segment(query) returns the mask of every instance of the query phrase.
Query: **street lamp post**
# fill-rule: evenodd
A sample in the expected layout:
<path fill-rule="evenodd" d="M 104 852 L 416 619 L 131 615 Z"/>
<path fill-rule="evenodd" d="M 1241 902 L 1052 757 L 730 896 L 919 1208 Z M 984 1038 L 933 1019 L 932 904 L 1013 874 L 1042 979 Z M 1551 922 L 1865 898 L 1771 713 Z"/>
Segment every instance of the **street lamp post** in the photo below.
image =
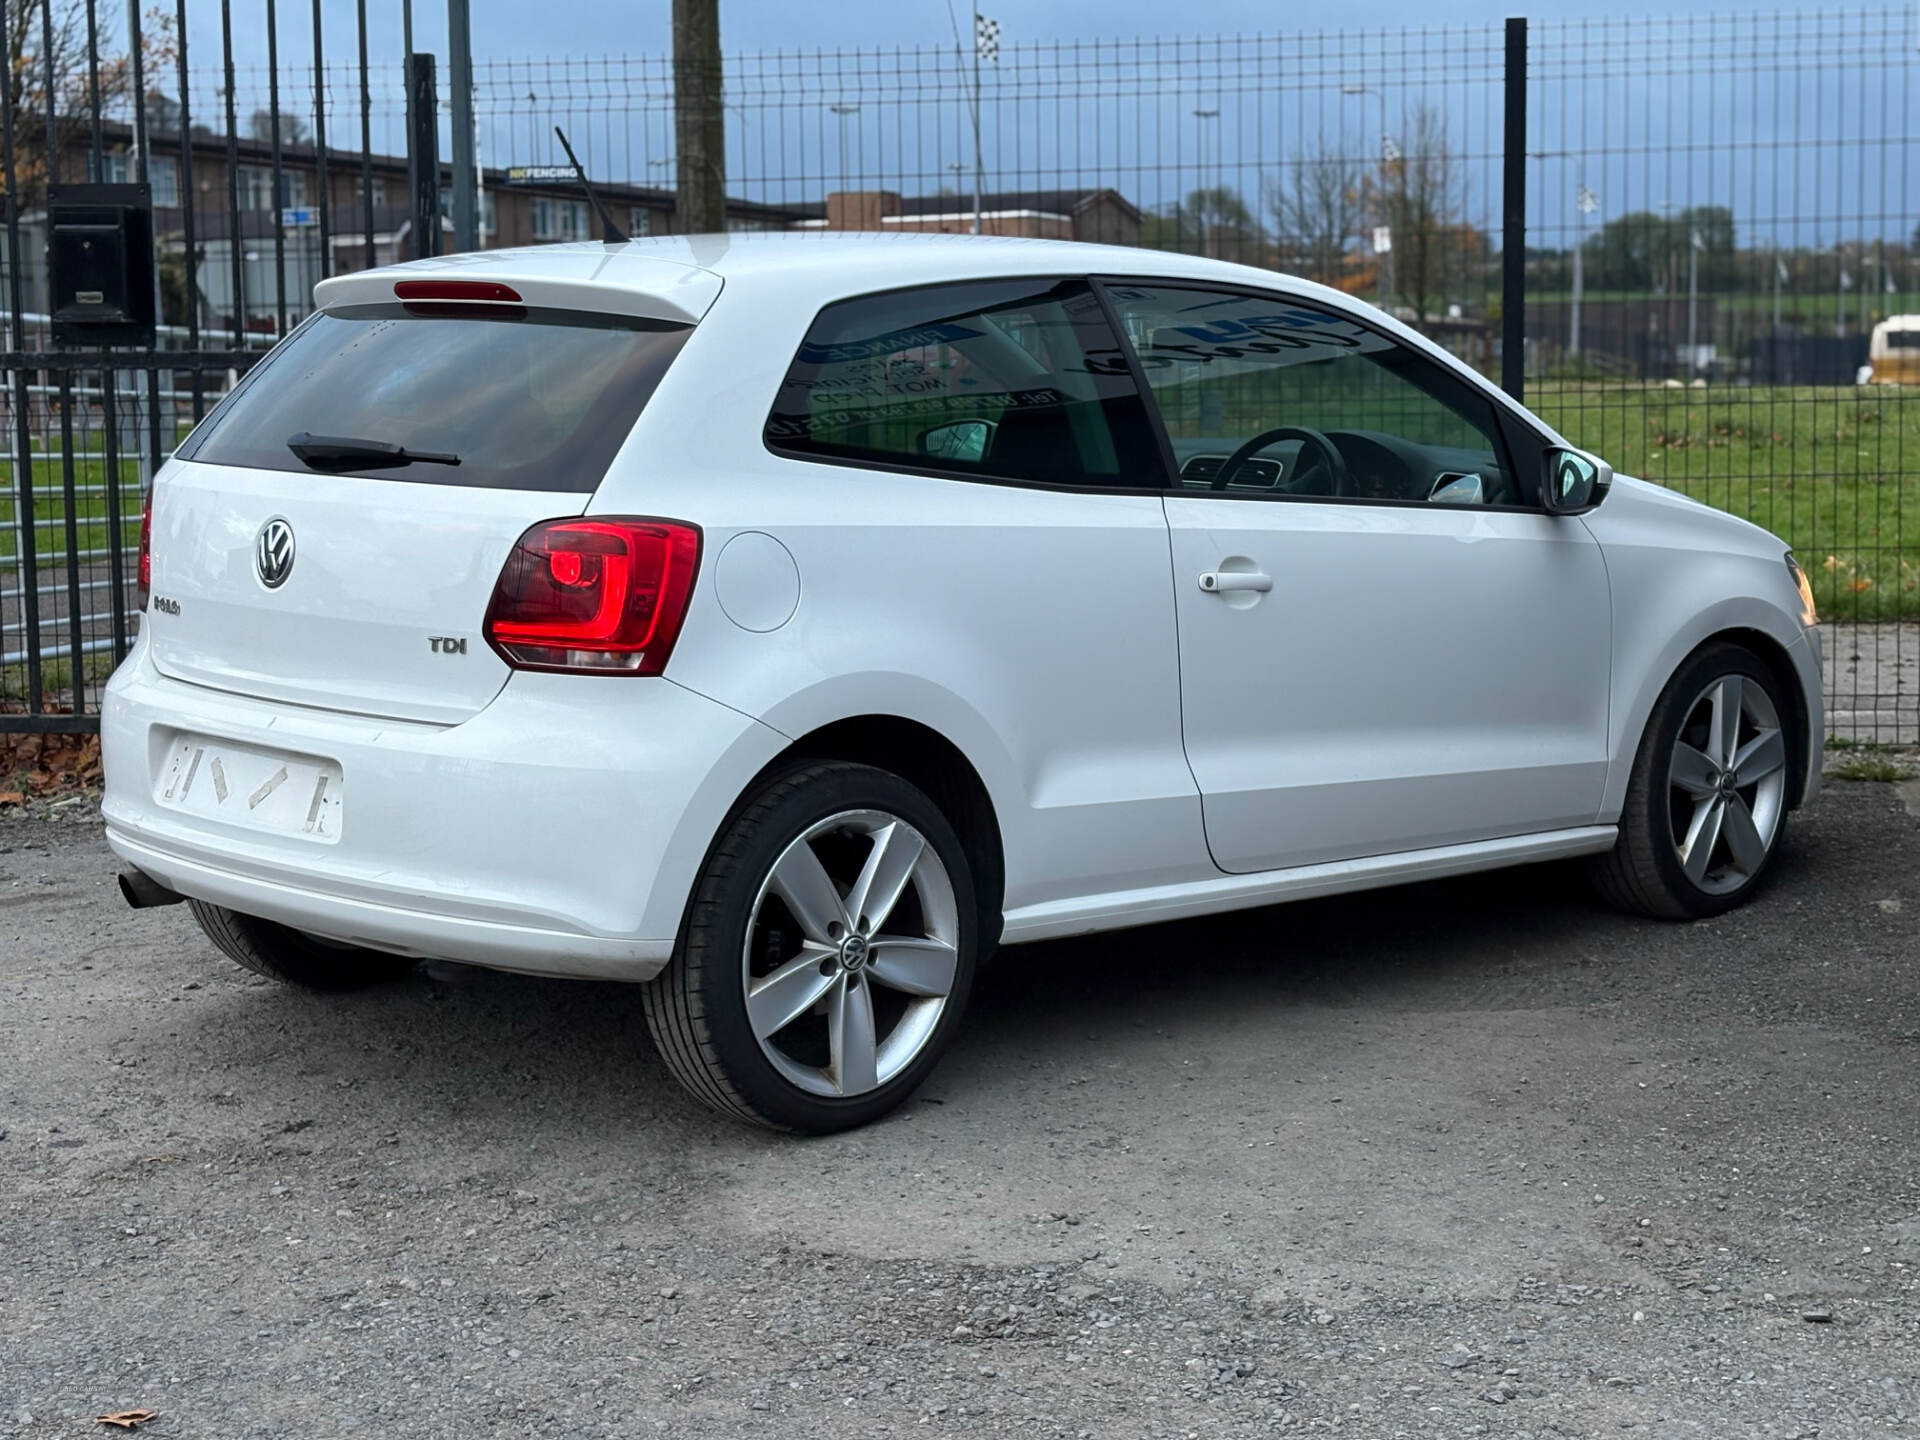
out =
<path fill-rule="evenodd" d="M 846 161 L 846 128 L 848 119 L 860 111 L 859 103 L 838 102 L 830 104 L 828 108 L 838 119 L 838 147 L 837 156 L 840 173 L 841 186 L 844 192 L 848 184 L 848 175 Z"/>
<path fill-rule="evenodd" d="M 1852 288 L 1852 280 L 1846 269 L 1844 241 L 1836 244 L 1837 272 L 1837 315 L 1835 332 L 1836 336 L 1843 337 L 1846 332 L 1846 304 L 1847 292 Z"/>
<path fill-rule="evenodd" d="M 1202 255 L 1209 252 L 1210 226 L 1206 207 L 1214 204 L 1217 197 L 1208 194 L 1207 149 L 1207 122 L 1218 118 L 1221 111 L 1217 108 L 1205 108 L 1197 107 L 1191 112 L 1200 123 L 1198 133 L 1200 192 L 1203 198 L 1203 205 L 1200 216 L 1200 242 Z"/>
<path fill-rule="evenodd" d="M 1697 292 L 1698 258 L 1705 245 L 1703 234 L 1696 228 L 1690 232 L 1689 251 L 1688 331 L 1689 367 L 1696 372 L 1701 368 L 1697 334 Z"/>
<path fill-rule="evenodd" d="M 1381 193 L 1384 203 L 1386 192 L 1386 166 L 1399 158 L 1399 152 L 1388 131 L 1386 98 L 1383 92 L 1362 84 L 1350 83 L 1340 87 L 1344 96 L 1372 96 L 1378 102 L 1380 122 L 1380 147 Z M 1388 224 L 1376 227 L 1376 237 L 1383 231 L 1387 242 L 1384 248 L 1376 244 L 1375 248 L 1380 264 L 1380 304 L 1383 309 L 1390 308 L 1393 285 L 1392 239 L 1389 214 L 1382 213 Z"/>
<path fill-rule="evenodd" d="M 1584 289 L 1583 253 L 1587 218 L 1598 209 L 1598 201 L 1594 193 L 1582 182 L 1577 184 L 1575 201 L 1578 218 L 1577 236 L 1573 256 L 1572 279 L 1572 295 L 1569 332 L 1569 354 L 1577 356 L 1581 353 L 1581 313 Z"/>
<path fill-rule="evenodd" d="M 1665 250 L 1664 275 L 1656 284 L 1656 291 L 1663 300 L 1660 309 L 1659 334 L 1666 342 L 1669 356 L 1668 369 L 1672 368 L 1673 337 L 1678 329 L 1674 314 L 1674 298 L 1677 287 L 1677 256 L 1673 249 L 1670 219 L 1673 206 L 1672 200 L 1662 200 L 1656 203 L 1661 217 L 1660 237 Z M 1649 326 L 1653 324 L 1652 314 L 1649 310 Z"/>

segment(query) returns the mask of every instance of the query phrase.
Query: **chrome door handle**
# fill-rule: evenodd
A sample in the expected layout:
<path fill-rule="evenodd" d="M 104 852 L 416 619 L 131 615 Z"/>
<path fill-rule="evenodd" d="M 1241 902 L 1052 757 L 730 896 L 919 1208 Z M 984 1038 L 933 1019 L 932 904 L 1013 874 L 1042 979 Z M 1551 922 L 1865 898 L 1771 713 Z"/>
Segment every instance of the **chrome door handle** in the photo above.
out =
<path fill-rule="evenodd" d="M 1214 594 L 1243 591 L 1270 592 L 1273 586 L 1272 578 L 1263 572 L 1218 572 L 1211 571 L 1200 574 L 1198 581 L 1201 591 Z"/>

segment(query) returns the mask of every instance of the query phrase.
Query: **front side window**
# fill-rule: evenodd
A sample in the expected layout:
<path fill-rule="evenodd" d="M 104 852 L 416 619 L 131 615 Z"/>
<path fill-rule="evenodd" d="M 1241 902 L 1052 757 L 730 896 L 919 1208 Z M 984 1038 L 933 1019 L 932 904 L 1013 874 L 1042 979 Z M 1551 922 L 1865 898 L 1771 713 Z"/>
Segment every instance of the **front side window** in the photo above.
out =
<path fill-rule="evenodd" d="M 149 156 L 148 173 L 152 203 L 157 207 L 177 207 L 179 203 L 178 169 L 176 159 L 166 156 Z M 97 178 L 109 183 L 130 183 L 138 180 L 138 160 L 131 150 L 106 151 Z M 91 175 L 95 167 L 89 153 L 88 168 Z"/>
<path fill-rule="evenodd" d="M 151 187 L 153 205 L 163 207 L 179 207 L 180 201 L 178 161 L 172 156 L 156 156 L 149 159 L 149 180 Z"/>
<path fill-rule="evenodd" d="M 306 205 L 307 196 L 306 175 L 302 172 L 283 169 L 281 173 L 280 198 L 277 206 L 273 199 L 273 169 L 269 166 L 241 165 L 238 172 L 238 189 L 240 208 L 244 211 L 261 211 Z"/>
<path fill-rule="evenodd" d="M 239 207 L 242 211 L 262 211 L 274 208 L 272 198 L 271 171 L 264 166 L 242 165 L 238 169 L 237 188 Z"/>
<path fill-rule="evenodd" d="M 568 201 L 547 197 L 536 197 L 532 203 L 533 238 L 541 240 L 573 241 L 589 238 L 588 208 L 585 202 Z"/>
<path fill-rule="evenodd" d="M 783 382 L 765 433 L 770 448 L 809 457 L 895 465 L 968 477 L 1098 488 L 1160 485 L 1161 465 L 1141 399 L 1097 298 L 1085 281 L 1040 279 L 959 283 L 865 297 L 828 306 L 817 318 Z"/>
<path fill-rule="evenodd" d="M 1292 301 L 1199 288 L 1119 283 L 1108 290 L 1168 431 L 1183 488 L 1244 495 L 1500 506 L 1523 504 L 1490 400 L 1430 359 L 1342 315 Z"/>
<path fill-rule="evenodd" d="M 496 207 L 494 194 L 490 191 L 484 191 L 478 197 L 477 219 L 480 232 L 484 234 L 495 234 Z M 453 193 L 450 186 L 442 186 L 439 190 L 439 208 L 441 216 L 450 218 L 453 213 Z"/>

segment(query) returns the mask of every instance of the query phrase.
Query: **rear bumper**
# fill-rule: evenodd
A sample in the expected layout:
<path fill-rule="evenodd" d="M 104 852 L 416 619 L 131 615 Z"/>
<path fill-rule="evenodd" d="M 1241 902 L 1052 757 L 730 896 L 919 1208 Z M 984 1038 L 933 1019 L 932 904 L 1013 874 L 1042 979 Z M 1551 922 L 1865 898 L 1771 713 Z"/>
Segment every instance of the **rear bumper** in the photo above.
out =
<path fill-rule="evenodd" d="M 786 743 L 775 731 L 668 681 L 518 674 L 485 710 L 457 726 L 438 726 L 332 713 L 227 694 L 160 676 L 141 645 L 110 681 L 102 714 L 107 840 L 116 854 L 179 893 L 334 939 L 383 950 L 543 974 L 645 981 L 666 964 L 700 860 L 744 784 Z M 182 733 L 333 761 L 341 774 L 342 808 L 337 836 L 267 833 L 218 816 L 188 814 L 159 800 L 165 759 Z"/>

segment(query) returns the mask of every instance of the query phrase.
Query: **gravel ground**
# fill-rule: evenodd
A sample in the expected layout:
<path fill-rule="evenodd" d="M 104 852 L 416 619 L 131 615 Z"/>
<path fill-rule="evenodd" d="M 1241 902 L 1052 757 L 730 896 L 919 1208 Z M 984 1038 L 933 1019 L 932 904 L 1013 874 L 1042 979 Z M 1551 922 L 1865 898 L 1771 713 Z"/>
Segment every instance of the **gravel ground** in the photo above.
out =
<path fill-rule="evenodd" d="M 216 958 L 182 910 L 126 911 L 86 805 L 0 823 L 0 1433 L 71 1438 L 104 1410 L 152 1408 L 155 1435 L 1211 1436 L 1330 1430 L 1357 1437 L 1901 1437 L 1920 1435 L 1920 796 L 1883 785 L 1836 785 L 1796 820 L 1771 889 L 1740 914 L 1686 928 L 1634 921 L 1597 909 L 1569 870 L 1539 869 L 1009 952 L 984 982 L 969 1031 L 923 1093 L 896 1118 L 855 1135 L 803 1143 L 738 1129 L 683 1101 L 650 1051 L 635 991 L 435 967 L 381 992 L 328 1000 L 277 990 Z"/>

